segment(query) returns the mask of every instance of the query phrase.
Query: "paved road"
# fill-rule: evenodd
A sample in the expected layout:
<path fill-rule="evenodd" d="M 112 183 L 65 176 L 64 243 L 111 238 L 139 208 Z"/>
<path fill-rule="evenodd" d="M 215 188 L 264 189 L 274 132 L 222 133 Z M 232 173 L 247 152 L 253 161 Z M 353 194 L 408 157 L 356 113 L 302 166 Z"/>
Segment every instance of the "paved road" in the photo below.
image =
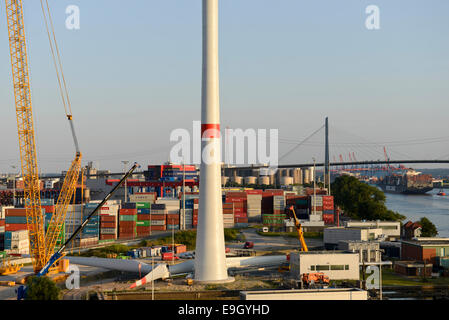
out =
<path fill-rule="evenodd" d="M 257 233 L 255 229 L 246 229 L 242 231 L 246 239 L 246 241 L 250 241 L 254 242 L 254 250 L 270 251 L 271 250 L 275 251 L 282 250 L 294 250 L 299 248 L 299 239 L 286 236 L 262 236 Z M 314 248 L 323 246 L 323 241 L 320 239 L 306 239 L 307 246 L 312 249 Z M 226 247 L 233 248 L 243 248 L 244 243 L 242 242 L 240 243 L 230 244 Z"/>

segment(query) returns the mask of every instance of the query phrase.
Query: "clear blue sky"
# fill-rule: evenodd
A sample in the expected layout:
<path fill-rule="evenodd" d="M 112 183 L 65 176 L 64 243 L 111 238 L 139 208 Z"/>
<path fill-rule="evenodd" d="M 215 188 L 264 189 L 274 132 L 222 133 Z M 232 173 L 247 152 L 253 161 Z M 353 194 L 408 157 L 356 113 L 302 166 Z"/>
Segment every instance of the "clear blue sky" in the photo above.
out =
<path fill-rule="evenodd" d="M 300 140 L 322 125 L 326 115 L 333 126 L 375 142 L 393 141 L 447 136 L 449 113 L 449 1 L 445 0 L 370 0 L 315 0 L 220 0 L 221 127 L 242 128 L 278 128 L 281 137 Z M 101 168 L 121 169 L 121 160 L 139 161 L 145 165 L 168 160 L 169 134 L 175 128 L 191 128 L 193 120 L 200 120 L 201 58 L 201 0 L 183 0 L 50 0 L 58 39 L 63 55 L 65 73 L 70 87 L 74 115 L 84 159 L 98 161 Z M 50 57 L 39 1 L 24 0 L 24 7 L 31 68 L 33 101 L 41 172 L 56 172 L 67 168 L 75 153 L 58 94 L 55 74 Z M 7 29 L 3 3 L 0 12 L 0 104 L 2 108 L 0 172 L 8 171 L 11 164 L 18 163 L 17 135 L 10 72 Z M 448 141 L 442 143 L 413 145 L 398 150 L 416 158 L 429 158 L 449 153 Z M 73 32 L 65 28 L 65 7 L 71 4 L 79 5 L 81 12 L 81 29 Z M 380 8 L 380 30 L 370 31 L 365 28 L 365 8 L 372 3 Z M 304 151 L 290 158 L 288 162 L 310 160 L 312 155 Z M 292 145 L 280 145 L 281 154 Z"/>

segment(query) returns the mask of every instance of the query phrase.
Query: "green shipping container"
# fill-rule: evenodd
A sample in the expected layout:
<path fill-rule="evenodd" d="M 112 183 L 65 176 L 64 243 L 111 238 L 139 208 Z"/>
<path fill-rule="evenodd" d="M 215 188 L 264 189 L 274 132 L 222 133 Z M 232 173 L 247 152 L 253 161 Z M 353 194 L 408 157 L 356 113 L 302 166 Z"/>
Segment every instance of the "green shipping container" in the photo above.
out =
<path fill-rule="evenodd" d="M 150 221 L 137 221 L 137 226 L 151 226 Z"/>
<path fill-rule="evenodd" d="M 136 204 L 136 208 L 138 209 L 142 209 L 146 208 L 149 209 L 150 207 L 150 203 L 148 202 L 137 202 Z"/>
<path fill-rule="evenodd" d="M 120 221 L 137 221 L 137 215 L 120 215 Z"/>

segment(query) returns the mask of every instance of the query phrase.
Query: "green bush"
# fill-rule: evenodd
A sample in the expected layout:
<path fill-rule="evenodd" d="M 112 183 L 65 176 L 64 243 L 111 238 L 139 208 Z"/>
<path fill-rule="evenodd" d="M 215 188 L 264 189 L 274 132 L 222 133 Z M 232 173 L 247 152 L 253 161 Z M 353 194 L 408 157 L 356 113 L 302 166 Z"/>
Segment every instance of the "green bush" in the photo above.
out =
<path fill-rule="evenodd" d="M 26 284 L 27 287 L 26 300 L 59 300 L 60 289 L 56 285 L 54 281 L 49 278 L 45 276 L 38 277 L 36 276 L 32 276 L 27 279 Z"/>

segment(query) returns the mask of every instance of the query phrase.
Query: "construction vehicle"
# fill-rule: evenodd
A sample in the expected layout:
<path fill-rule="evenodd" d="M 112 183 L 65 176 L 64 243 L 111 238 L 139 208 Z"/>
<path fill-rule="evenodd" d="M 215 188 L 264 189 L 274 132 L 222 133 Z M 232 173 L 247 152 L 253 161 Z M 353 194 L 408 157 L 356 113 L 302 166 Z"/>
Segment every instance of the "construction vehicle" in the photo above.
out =
<path fill-rule="evenodd" d="M 23 268 L 23 264 L 12 264 L 9 258 L 8 260 L 4 261 L 0 267 L 0 275 L 5 276 L 3 275 L 8 275 L 15 274 Z"/>
<path fill-rule="evenodd" d="M 304 252 L 308 252 L 308 248 L 305 241 L 303 233 L 302 228 L 300 221 L 297 217 L 295 211 L 294 207 L 293 205 L 289 207 L 289 211 L 290 211 L 294 220 L 295 226 L 297 230 L 298 234 L 298 238 L 300 242 L 301 246 L 301 247 L 300 251 Z"/>
<path fill-rule="evenodd" d="M 79 176 L 82 155 L 79 149 L 74 127 L 67 87 L 62 70 L 62 65 L 53 26 L 51 22 L 50 13 L 47 5 L 52 34 L 51 36 L 43 3 L 41 2 L 54 62 L 56 68 L 60 90 L 62 96 L 67 118 L 71 128 L 76 150 L 76 155 L 64 180 L 56 205 L 56 211 L 53 215 L 46 231 L 44 224 L 44 218 L 42 212 L 40 194 L 40 184 L 39 180 L 31 98 L 31 91 L 23 14 L 22 0 L 5 0 L 12 71 L 20 154 L 21 166 L 24 183 L 24 200 L 30 244 L 30 254 L 33 259 L 33 268 L 35 273 L 40 272 L 54 253 L 57 241 L 63 228 L 69 202 L 74 195 Z"/>
<path fill-rule="evenodd" d="M 314 273 L 306 273 L 302 274 L 301 278 L 302 284 L 304 288 L 309 288 L 317 286 L 322 287 L 327 287 L 329 284 L 330 280 L 328 276 L 321 272 L 318 272 Z"/>

